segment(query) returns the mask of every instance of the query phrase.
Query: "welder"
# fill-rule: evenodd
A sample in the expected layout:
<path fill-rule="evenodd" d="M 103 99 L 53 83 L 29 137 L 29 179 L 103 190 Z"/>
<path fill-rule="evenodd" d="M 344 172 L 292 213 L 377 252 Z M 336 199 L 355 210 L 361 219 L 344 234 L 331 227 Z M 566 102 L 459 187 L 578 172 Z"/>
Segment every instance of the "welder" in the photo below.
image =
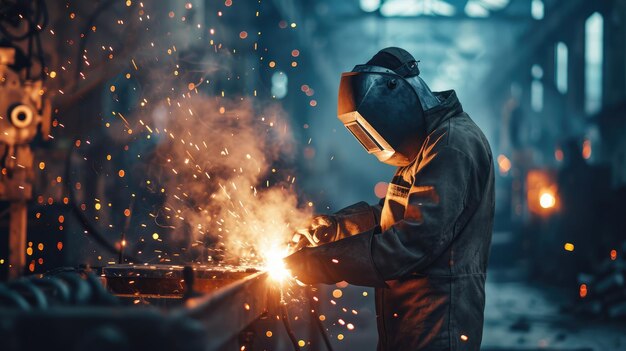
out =
<path fill-rule="evenodd" d="M 418 61 L 404 49 L 391 47 L 382 50 L 364 65 L 358 65 L 350 72 L 342 74 L 339 88 L 338 117 L 365 149 L 380 161 L 398 167 L 388 187 L 386 197 L 373 207 L 362 201 L 333 214 L 318 216 L 300 236 L 303 248 L 284 259 L 293 275 L 302 282 L 331 284 L 343 281 L 356 285 L 375 287 L 378 331 L 378 350 L 480 350 L 485 302 L 485 282 L 494 213 L 494 178 L 492 154 L 485 136 L 463 109 L 454 91 L 432 92 L 419 75 Z"/>

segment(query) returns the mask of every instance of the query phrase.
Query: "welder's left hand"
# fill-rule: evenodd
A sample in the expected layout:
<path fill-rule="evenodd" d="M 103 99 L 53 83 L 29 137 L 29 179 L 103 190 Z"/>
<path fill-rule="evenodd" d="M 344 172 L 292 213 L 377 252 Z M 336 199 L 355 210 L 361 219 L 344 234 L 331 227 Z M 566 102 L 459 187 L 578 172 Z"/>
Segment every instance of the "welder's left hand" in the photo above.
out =
<path fill-rule="evenodd" d="M 344 280 L 351 284 L 378 287 L 386 287 L 385 281 L 379 275 L 371 257 L 370 244 L 375 231 L 373 230 L 333 242 L 315 247 L 305 247 L 284 259 L 286 267 L 296 279 L 308 284 L 320 283 L 327 284 L 333 284 Z"/>
<path fill-rule="evenodd" d="M 331 277 L 331 272 L 322 272 L 324 265 L 320 263 L 318 258 L 315 254 L 316 250 L 312 247 L 304 247 L 298 251 L 297 251 L 284 259 L 287 269 L 291 271 L 292 275 L 297 279 L 304 283 L 309 284 L 319 283 L 330 284 L 335 283 Z"/>
<path fill-rule="evenodd" d="M 335 240 L 338 236 L 339 226 L 336 218 L 332 215 L 318 215 L 311 219 L 311 221 L 307 227 L 298 229 L 294 234 L 289 245 L 290 249 L 289 252 L 295 252 L 300 250 L 305 247 L 321 245 Z"/>

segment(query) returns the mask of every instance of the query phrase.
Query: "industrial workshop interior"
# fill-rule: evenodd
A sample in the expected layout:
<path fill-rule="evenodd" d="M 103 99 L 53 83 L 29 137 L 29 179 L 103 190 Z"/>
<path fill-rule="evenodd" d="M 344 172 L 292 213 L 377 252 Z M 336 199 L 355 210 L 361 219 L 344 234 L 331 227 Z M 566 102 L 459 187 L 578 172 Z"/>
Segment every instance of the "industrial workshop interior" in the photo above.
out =
<path fill-rule="evenodd" d="M 626 0 L 0 0 L 0 351 L 60 350 L 91 351 L 226 350 L 625 351 L 626 342 Z"/>

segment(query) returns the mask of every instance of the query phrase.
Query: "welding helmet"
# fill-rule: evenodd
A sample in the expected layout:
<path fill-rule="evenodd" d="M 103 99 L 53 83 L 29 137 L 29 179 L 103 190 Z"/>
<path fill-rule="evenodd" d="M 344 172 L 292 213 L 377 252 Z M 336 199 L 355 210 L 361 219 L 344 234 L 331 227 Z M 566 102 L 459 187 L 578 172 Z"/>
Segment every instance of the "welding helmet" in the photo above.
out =
<path fill-rule="evenodd" d="M 439 101 L 432 93 L 426 84 L 419 76 L 418 63 L 411 54 L 400 48 L 387 48 L 380 51 L 367 64 L 355 66 L 353 70 L 342 74 L 339 88 L 338 105 L 338 118 L 370 154 L 374 154 L 381 162 L 396 166 L 404 166 L 410 164 L 416 157 L 426 136 L 425 117 L 424 111 L 439 105 Z"/>

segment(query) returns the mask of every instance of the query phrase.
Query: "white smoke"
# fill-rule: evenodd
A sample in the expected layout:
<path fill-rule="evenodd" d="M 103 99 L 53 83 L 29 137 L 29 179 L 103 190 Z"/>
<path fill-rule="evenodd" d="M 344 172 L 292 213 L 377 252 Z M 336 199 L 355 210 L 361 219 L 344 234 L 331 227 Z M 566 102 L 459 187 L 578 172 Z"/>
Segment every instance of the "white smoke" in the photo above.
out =
<path fill-rule="evenodd" d="M 235 100 L 209 97 L 191 93 L 176 101 L 168 100 L 162 104 L 168 113 L 167 128 L 161 131 L 170 140 L 159 147 L 159 162 L 163 170 L 167 201 L 164 206 L 164 210 L 178 235 L 190 234 L 192 247 L 201 248 L 209 241 L 217 251 L 217 256 L 223 256 L 230 262 L 255 264 L 266 250 L 286 244 L 295 230 L 307 222 L 311 214 L 309 207 L 300 205 L 295 190 L 295 179 L 290 170 L 281 168 L 294 159 L 294 141 L 288 124 L 279 105 L 260 107 L 251 102 L 251 98 L 242 98 Z"/>

